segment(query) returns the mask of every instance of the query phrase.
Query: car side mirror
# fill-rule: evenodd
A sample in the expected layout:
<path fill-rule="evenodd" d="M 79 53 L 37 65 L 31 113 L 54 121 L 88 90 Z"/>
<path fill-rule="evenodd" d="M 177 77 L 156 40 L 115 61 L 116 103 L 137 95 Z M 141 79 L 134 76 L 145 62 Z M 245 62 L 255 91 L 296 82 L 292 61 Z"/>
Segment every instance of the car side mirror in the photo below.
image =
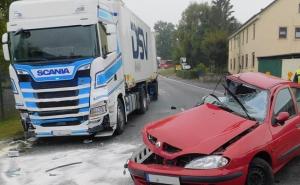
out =
<path fill-rule="evenodd" d="M 2 36 L 2 44 L 4 57 L 5 61 L 10 61 L 10 56 L 8 44 L 8 34 L 6 33 L 5 32 Z"/>
<path fill-rule="evenodd" d="M 289 119 L 290 115 L 288 112 L 282 112 L 280 113 L 279 113 L 277 117 L 274 119 L 276 119 L 276 123 L 281 124 L 279 125 L 284 125 L 287 120 Z"/>

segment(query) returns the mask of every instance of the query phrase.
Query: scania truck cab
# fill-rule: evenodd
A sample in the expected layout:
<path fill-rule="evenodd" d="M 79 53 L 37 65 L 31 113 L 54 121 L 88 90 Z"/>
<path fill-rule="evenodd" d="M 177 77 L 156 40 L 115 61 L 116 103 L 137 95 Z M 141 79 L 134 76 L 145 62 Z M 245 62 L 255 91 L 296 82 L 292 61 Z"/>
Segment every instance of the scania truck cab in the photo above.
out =
<path fill-rule="evenodd" d="M 37 137 L 74 136 L 95 135 L 100 137 L 123 133 L 128 114 L 135 111 L 145 113 L 151 98 L 157 100 L 158 93 L 156 52 L 154 35 L 149 27 L 129 10 L 125 6 L 123 2 L 119 0 L 112 1 L 106 0 L 22 0 L 11 3 L 9 13 L 9 21 L 7 25 L 8 32 L 2 36 L 4 56 L 7 61 L 11 61 L 9 72 L 16 104 L 16 109 L 20 111 L 22 125 L 27 135 Z"/>

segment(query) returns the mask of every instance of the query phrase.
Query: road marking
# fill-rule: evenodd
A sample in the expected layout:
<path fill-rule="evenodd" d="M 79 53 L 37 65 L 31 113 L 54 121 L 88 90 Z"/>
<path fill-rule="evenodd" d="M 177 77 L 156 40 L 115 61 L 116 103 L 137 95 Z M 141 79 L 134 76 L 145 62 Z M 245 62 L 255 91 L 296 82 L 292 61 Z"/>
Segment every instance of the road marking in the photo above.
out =
<path fill-rule="evenodd" d="M 191 87 L 196 88 L 203 90 L 212 92 L 213 90 L 214 89 L 210 89 L 202 87 L 201 87 L 191 84 L 187 83 L 177 80 L 165 77 L 160 75 L 160 77 L 161 77 L 168 80 L 183 84 Z M 222 95 L 223 95 L 225 94 L 219 91 L 215 91 L 215 93 Z"/>

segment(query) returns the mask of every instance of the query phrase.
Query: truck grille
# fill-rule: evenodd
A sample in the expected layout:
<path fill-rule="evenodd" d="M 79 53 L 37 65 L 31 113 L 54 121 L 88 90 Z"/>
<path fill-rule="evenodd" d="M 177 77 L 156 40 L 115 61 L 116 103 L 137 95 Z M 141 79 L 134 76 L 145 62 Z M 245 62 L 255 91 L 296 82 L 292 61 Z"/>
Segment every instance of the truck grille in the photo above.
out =
<path fill-rule="evenodd" d="M 25 100 L 26 106 L 30 114 L 31 120 L 33 124 L 45 127 L 60 126 L 65 126 L 78 125 L 89 119 L 88 118 L 90 105 L 89 103 L 91 78 L 90 77 L 90 70 L 85 70 L 83 71 L 78 71 L 74 78 L 71 80 L 48 82 L 37 82 L 28 74 L 22 74 L 18 76 L 21 89 L 22 89 L 22 93 Z"/>

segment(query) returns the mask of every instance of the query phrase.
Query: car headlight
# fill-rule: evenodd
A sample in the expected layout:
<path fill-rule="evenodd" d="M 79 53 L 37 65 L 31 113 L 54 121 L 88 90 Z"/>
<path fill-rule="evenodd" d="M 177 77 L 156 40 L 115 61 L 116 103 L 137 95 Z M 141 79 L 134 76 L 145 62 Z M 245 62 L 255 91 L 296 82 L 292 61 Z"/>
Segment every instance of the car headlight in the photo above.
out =
<path fill-rule="evenodd" d="M 90 118 L 93 118 L 98 117 L 106 113 L 107 113 L 107 105 L 106 101 L 102 101 L 102 102 L 97 103 L 93 105 L 92 106 L 90 112 Z"/>
<path fill-rule="evenodd" d="M 225 166 L 229 163 L 229 159 L 226 158 L 222 156 L 216 155 L 211 155 L 213 156 L 208 156 L 195 159 L 186 165 L 185 168 L 190 169 L 198 169 L 203 170 L 214 169 L 221 168 Z"/>

